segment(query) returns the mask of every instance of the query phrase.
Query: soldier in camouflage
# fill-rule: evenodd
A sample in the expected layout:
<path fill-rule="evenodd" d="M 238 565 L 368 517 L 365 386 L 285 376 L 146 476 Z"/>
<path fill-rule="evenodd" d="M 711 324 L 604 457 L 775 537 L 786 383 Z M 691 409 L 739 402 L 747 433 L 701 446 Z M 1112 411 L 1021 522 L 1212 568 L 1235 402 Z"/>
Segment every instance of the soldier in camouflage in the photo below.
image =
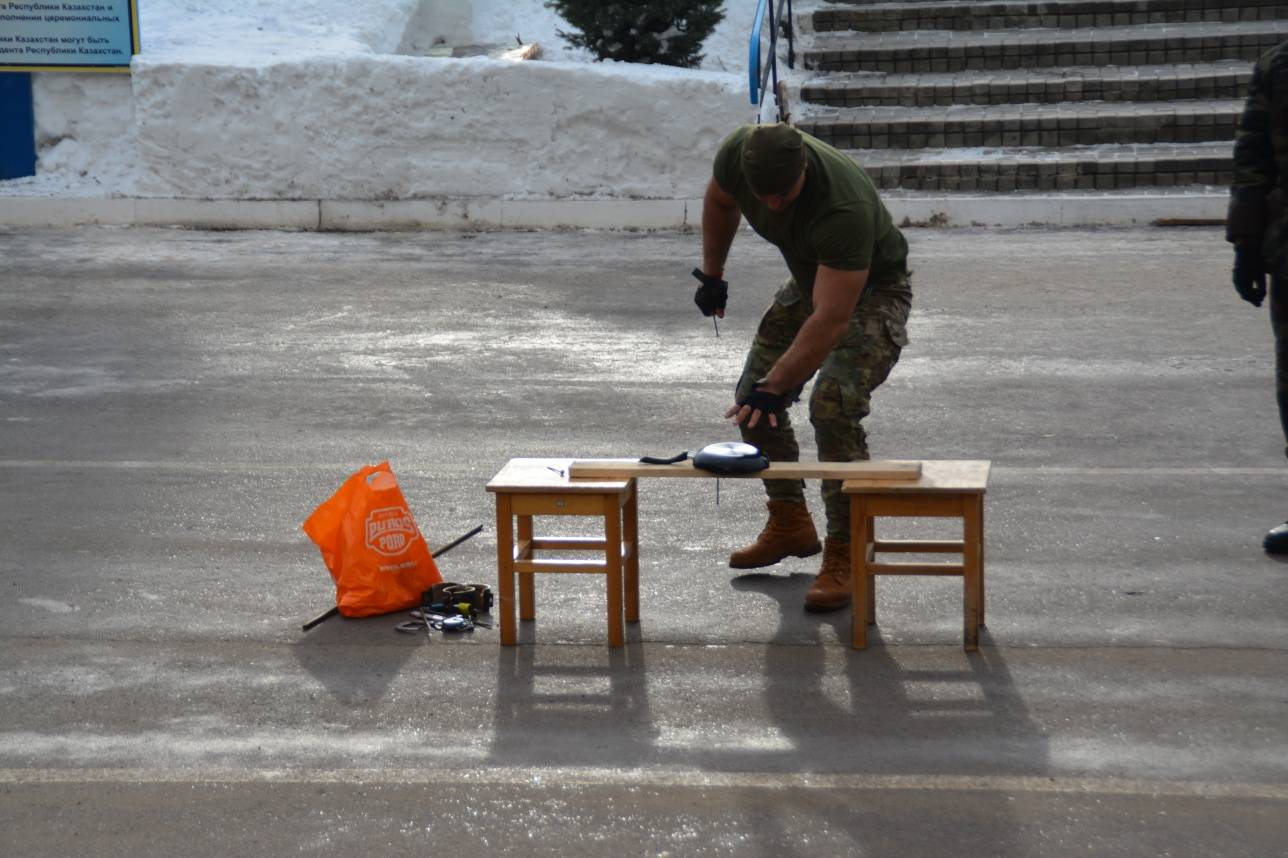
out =
<path fill-rule="evenodd" d="M 906 241 L 891 219 L 867 174 L 846 155 L 786 124 L 740 127 L 721 144 L 703 202 L 703 265 L 693 272 L 701 283 L 694 300 L 705 315 L 724 316 L 729 285 L 723 280 L 724 264 L 742 218 L 781 251 L 791 275 L 762 318 L 726 416 L 738 424 L 744 440 L 760 448 L 771 461 L 798 461 L 799 450 L 787 408 L 799 399 L 807 380 L 817 375 L 808 404 L 820 461 L 855 461 L 870 457 L 862 421 L 870 412 L 872 392 L 886 379 L 907 341 L 905 328 L 911 304 Z M 834 611 L 849 604 L 850 546 L 848 503 L 837 480 L 822 481 L 827 524 L 825 545 L 820 545 L 799 480 L 765 480 L 770 520 L 754 543 L 730 555 L 732 568 L 756 568 L 774 564 L 789 556 L 808 557 L 823 551 L 822 567 L 805 598 L 806 610 Z"/>
<path fill-rule="evenodd" d="M 1234 244 L 1233 284 L 1240 297 L 1259 308 L 1269 294 L 1271 323 L 1275 339 L 1275 368 L 1277 404 L 1284 433 L 1288 440 L 1288 290 L 1288 219 L 1285 215 L 1285 194 L 1288 190 L 1288 41 L 1265 53 L 1255 65 L 1246 103 L 1238 128 L 1234 151 L 1235 173 L 1227 219 L 1227 240 Z M 1264 539 L 1264 550 L 1276 554 L 1288 553 L 1288 522 L 1271 530 Z"/>

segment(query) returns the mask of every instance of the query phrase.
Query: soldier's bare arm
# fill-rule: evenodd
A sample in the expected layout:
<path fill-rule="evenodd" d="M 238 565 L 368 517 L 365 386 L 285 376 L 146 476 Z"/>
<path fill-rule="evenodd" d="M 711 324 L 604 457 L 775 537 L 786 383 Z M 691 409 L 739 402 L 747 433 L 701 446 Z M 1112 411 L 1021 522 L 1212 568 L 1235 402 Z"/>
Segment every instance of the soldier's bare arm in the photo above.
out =
<path fill-rule="evenodd" d="M 702 220 L 702 232 L 703 272 L 709 276 L 723 278 L 724 266 L 741 218 L 733 196 L 725 192 L 713 178 L 709 182 L 704 197 Z M 717 314 L 723 317 L 723 310 Z"/>

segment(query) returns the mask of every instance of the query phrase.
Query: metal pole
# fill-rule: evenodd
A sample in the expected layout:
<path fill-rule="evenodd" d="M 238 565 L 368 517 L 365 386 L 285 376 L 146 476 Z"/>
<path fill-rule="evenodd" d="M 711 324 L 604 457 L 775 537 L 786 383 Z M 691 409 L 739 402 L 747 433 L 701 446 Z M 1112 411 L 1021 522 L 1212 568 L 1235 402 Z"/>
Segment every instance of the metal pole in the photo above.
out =
<path fill-rule="evenodd" d="M 778 84 L 776 50 L 777 38 L 777 20 L 775 16 L 773 0 L 768 0 L 768 5 L 767 9 L 770 22 L 770 58 L 772 85 L 771 92 L 775 94 L 775 98 L 777 101 Z"/>
<path fill-rule="evenodd" d="M 793 15 L 792 0 L 787 0 L 787 13 L 786 30 L 788 42 L 788 69 L 794 69 L 794 20 Z"/>

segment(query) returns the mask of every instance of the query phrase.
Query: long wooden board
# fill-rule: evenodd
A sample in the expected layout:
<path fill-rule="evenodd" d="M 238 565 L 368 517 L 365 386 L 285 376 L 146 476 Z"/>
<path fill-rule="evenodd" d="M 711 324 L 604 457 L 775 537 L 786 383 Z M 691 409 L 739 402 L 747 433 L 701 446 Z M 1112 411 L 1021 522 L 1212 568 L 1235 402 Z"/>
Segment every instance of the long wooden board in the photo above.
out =
<path fill-rule="evenodd" d="M 772 462 L 766 470 L 734 476 L 748 478 L 793 479 L 857 479 L 877 481 L 915 481 L 921 477 L 921 461 L 870 460 L 851 462 Z M 695 468 L 691 460 L 665 465 L 644 464 L 632 459 L 595 459 L 572 461 L 569 470 L 569 480 L 624 479 L 651 477 L 707 477 L 726 476 Z"/>
<path fill-rule="evenodd" d="M 843 485 L 844 493 L 891 494 L 914 492 L 922 494 L 935 493 L 985 493 L 992 463 L 988 460 L 925 460 L 920 478 L 912 482 L 896 482 L 859 477 L 846 479 Z"/>

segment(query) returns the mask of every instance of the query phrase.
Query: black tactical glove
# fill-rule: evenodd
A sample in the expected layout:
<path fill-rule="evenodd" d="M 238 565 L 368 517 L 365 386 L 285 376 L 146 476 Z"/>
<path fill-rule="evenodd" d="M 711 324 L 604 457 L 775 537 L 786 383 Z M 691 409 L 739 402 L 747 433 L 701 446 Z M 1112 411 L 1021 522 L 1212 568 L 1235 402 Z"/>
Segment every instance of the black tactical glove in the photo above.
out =
<path fill-rule="evenodd" d="M 754 410 L 759 410 L 765 415 L 773 414 L 780 415 L 785 411 L 788 405 L 788 396 L 784 394 L 776 394 L 760 388 L 758 383 L 747 396 L 737 402 L 738 406 L 747 406 Z"/>
<path fill-rule="evenodd" d="M 1232 281 L 1235 288 L 1241 298 L 1259 308 L 1267 294 L 1265 265 L 1256 243 L 1249 243 L 1236 244 Z"/>
<path fill-rule="evenodd" d="M 717 310 L 723 311 L 726 306 L 728 295 L 728 284 L 725 280 L 707 275 L 699 268 L 694 268 L 692 273 L 701 283 L 695 293 L 694 300 L 704 316 L 712 316 Z"/>

